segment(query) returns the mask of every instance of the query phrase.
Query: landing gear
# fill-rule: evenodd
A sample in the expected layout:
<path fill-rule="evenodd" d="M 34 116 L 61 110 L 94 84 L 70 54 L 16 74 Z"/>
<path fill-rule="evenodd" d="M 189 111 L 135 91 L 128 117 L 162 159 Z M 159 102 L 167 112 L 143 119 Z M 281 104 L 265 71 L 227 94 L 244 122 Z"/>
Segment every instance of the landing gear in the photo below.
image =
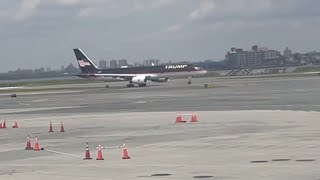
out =
<path fill-rule="evenodd" d="M 133 87 L 134 87 L 134 84 L 132 83 L 131 83 L 127 84 L 127 86 L 128 88 Z"/>
<path fill-rule="evenodd" d="M 109 88 L 109 85 L 107 84 L 106 83 L 105 88 Z"/>
<path fill-rule="evenodd" d="M 137 86 L 142 87 L 146 87 L 146 84 L 140 84 Z"/>
<path fill-rule="evenodd" d="M 192 76 L 188 78 L 188 80 L 187 84 L 190 85 L 191 85 L 191 82 Z"/>
<path fill-rule="evenodd" d="M 133 87 L 136 85 L 131 81 L 130 80 L 128 85 L 127 83 L 127 87 L 130 87 L 128 88 Z M 137 83 L 139 87 L 146 87 L 146 83 L 140 83 L 142 84 Z"/>

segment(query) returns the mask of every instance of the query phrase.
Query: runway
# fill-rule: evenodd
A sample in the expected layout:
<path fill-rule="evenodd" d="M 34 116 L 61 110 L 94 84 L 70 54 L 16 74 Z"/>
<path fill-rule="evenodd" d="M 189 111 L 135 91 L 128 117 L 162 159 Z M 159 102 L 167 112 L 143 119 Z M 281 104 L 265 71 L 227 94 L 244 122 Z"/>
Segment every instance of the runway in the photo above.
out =
<path fill-rule="evenodd" d="M 193 84 L 189 86 L 186 80 L 173 80 L 163 84 L 152 83 L 149 87 L 139 88 L 126 88 L 124 82 L 109 83 L 110 88 L 104 88 L 104 83 L 67 86 L 53 89 L 45 87 L 43 91 L 31 92 L 19 92 L 17 98 L 11 98 L 8 93 L 0 93 L 0 117 L 6 118 L 9 128 L 0 130 L 0 167 L 0 179 L 89 179 L 239 179 L 308 179 L 313 180 L 320 179 L 319 167 L 320 163 L 320 124 L 318 120 L 320 113 L 320 79 L 315 77 L 243 79 L 227 79 L 209 78 L 193 79 Z M 103 150 L 104 161 L 95 161 L 97 151 L 95 147 L 100 144 L 104 146 L 121 146 L 124 141 L 132 159 L 122 160 L 122 148 L 107 149 Z M 27 134 L 33 137 L 38 136 L 41 145 L 46 151 L 37 152 L 24 150 Z M 189 123 L 190 117 L 184 117 L 188 124 L 174 124 L 176 112 L 197 112 L 199 123 Z M 90 146 L 92 160 L 83 160 L 86 141 Z M 50 120 L 54 123 L 54 133 L 47 133 Z M 214 83 L 214 88 L 204 89 L 204 83 Z M 66 132 L 60 134 L 59 129 L 63 120 Z M 11 128 L 13 121 L 18 121 L 20 127 L 16 129 Z"/>
<path fill-rule="evenodd" d="M 116 112 L 142 112 L 149 111 L 153 112 L 172 111 L 215 111 L 238 110 L 295 110 L 316 111 L 320 111 L 320 80 L 317 78 L 288 78 L 259 80 L 255 79 L 251 80 L 230 80 L 194 79 L 194 83 L 190 86 L 187 85 L 185 80 L 177 80 L 171 81 L 167 84 L 153 84 L 149 87 L 141 88 L 125 88 L 125 83 L 112 83 L 109 89 L 104 88 L 104 84 L 86 85 L 97 87 L 88 89 L 77 89 L 67 90 L 60 92 L 46 94 L 45 92 L 37 92 L 33 94 L 21 95 L 16 99 L 0 96 L 0 109 L 26 109 L 30 108 L 30 113 L 36 113 L 31 110 L 46 107 L 59 107 L 71 106 L 75 108 L 44 110 L 35 110 L 39 113 L 47 114 L 72 113 Z M 212 82 L 217 87 L 210 89 L 205 89 L 202 84 Z"/>

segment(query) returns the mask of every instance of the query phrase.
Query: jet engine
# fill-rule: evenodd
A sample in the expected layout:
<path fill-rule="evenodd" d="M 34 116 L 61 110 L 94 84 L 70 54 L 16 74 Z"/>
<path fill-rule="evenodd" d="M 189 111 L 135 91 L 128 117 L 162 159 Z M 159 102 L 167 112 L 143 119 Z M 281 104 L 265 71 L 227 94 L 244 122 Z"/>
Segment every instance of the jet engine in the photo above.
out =
<path fill-rule="evenodd" d="M 162 83 L 165 82 L 166 82 L 170 79 L 168 78 L 151 78 L 150 80 L 154 82 Z"/>
<path fill-rule="evenodd" d="M 147 77 L 145 76 L 135 76 L 137 77 L 133 77 L 131 81 L 132 83 L 137 84 L 146 84 L 147 80 Z"/>

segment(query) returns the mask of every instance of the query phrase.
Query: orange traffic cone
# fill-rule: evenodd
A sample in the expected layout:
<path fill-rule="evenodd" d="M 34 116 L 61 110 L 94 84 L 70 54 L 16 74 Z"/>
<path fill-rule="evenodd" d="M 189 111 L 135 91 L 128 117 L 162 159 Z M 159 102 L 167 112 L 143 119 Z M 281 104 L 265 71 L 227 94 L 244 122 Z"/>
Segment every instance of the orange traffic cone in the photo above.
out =
<path fill-rule="evenodd" d="M 177 113 L 176 118 L 175 124 L 176 123 L 183 123 L 181 114 L 179 113 Z"/>
<path fill-rule="evenodd" d="M 33 147 L 32 149 L 30 139 L 28 134 L 26 141 L 27 139 L 25 150 L 33 150 Z"/>
<path fill-rule="evenodd" d="M 99 145 L 98 150 L 98 152 L 96 160 L 104 160 L 103 155 L 102 157 L 102 152 L 101 145 Z"/>
<path fill-rule="evenodd" d="M 88 160 L 92 159 L 90 156 L 89 146 L 87 142 L 86 144 L 86 146 L 85 157 L 82 159 L 86 160 Z"/>
<path fill-rule="evenodd" d="M 60 132 L 65 132 L 62 120 L 61 122 L 61 128 Z"/>
<path fill-rule="evenodd" d="M 11 127 L 15 128 L 18 128 L 18 123 L 16 122 L 13 123 L 15 124 Z"/>
<path fill-rule="evenodd" d="M 196 114 L 194 113 L 192 113 L 191 120 L 190 122 L 198 122 L 198 119 Z"/>
<path fill-rule="evenodd" d="M 123 155 L 122 159 L 130 159 L 129 154 L 128 156 L 128 152 L 126 148 L 125 143 L 123 143 Z"/>
<path fill-rule="evenodd" d="M 41 150 L 40 147 L 37 137 L 35 137 L 35 144 L 33 150 L 36 151 L 40 151 Z"/>
<path fill-rule="evenodd" d="M 49 131 L 47 132 L 55 132 L 53 130 L 52 123 L 50 120 Z"/>

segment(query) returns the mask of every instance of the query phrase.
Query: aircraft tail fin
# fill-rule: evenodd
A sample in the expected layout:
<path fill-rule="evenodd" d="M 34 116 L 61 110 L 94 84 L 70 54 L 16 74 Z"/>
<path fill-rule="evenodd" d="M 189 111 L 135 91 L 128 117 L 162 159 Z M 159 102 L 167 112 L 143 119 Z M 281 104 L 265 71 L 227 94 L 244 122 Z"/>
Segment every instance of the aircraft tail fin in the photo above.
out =
<path fill-rule="evenodd" d="M 73 49 L 75 55 L 80 69 L 82 73 L 86 74 L 90 74 L 95 73 L 100 69 L 94 64 L 94 62 L 90 60 L 86 54 L 79 48 L 75 49 Z"/>

